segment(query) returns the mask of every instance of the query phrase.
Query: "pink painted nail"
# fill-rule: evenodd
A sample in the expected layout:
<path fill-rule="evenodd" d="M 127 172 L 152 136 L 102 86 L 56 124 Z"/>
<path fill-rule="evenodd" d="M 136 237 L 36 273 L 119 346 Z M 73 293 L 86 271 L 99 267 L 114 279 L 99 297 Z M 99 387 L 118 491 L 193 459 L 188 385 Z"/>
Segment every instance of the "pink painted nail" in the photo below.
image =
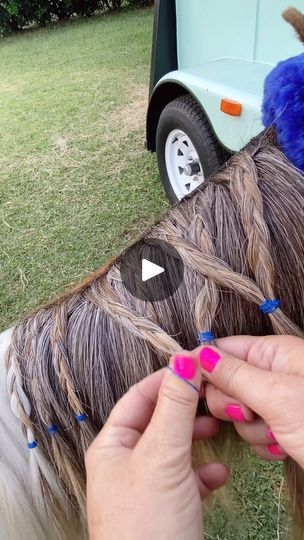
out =
<path fill-rule="evenodd" d="M 272 430 L 270 429 L 267 430 L 267 435 L 269 439 L 270 440 L 276 442 L 276 438 Z"/>
<path fill-rule="evenodd" d="M 219 361 L 221 357 L 217 352 L 212 349 L 208 347 L 204 347 L 206 348 L 201 349 L 199 353 L 199 357 L 201 365 L 203 369 L 210 373 L 212 372 Z"/>
<path fill-rule="evenodd" d="M 188 380 L 192 379 L 195 375 L 196 371 L 196 365 L 195 361 L 192 357 L 184 355 L 176 355 L 174 359 L 174 370 L 176 374 L 185 379 Z"/>
<path fill-rule="evenodd" d="M 279 444 L 271 444 L 273 445 L 268 445 L 267 448 L 270 454 L 279 456 L 285 456 L 286 454 L 286 452 L 281 448 Z"/>
<path fill-rule="evenodd" d="M 245 422 L 246 420 L 243 412 L 240 406 L 239 405 L 235 405 L 231 404 L 225 407 L 225 411 L 228 417 L 232 419 L 233 421 L 238 422 Z"/>

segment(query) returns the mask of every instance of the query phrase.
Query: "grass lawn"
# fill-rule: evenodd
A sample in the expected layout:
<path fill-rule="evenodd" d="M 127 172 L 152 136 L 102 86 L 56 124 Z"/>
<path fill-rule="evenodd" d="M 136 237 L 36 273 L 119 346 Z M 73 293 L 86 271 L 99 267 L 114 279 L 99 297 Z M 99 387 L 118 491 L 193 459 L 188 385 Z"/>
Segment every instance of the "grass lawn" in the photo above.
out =
<path fill-rule="evenodd" d="M 168 206 L 159 181 L 155 157 L 144 151 L 144 126 L 147 101 L 152 23 L 152 10 L 144 10 L 100 17 L 6 38 L 0 41 L 0 148 L 0 328 L 4 329 L 28 311 L 97 268 L 109 257 L 128 244 L 131 239 L 166 211 Z M 280 467 L 262 463 L 249 454 L 232 472 L 240 508 L 228 518 L 216 509 L 207 523 L 206 540 L 275 540 L 284 538 L 285 512 L 278 502 L 281 483 Z"/>
<path fill-rule="evenodd" d="M 147 10 L 115 16 L 105 16 L 1 40 L 0 121 L 1 172 L 0 191 L 1 264 L 0 269 L 0 327 L 5 328 L 30 308 L 48 299 L 71 283 L 77 281 L 127 244 L 138 231 L 138 227 L 145 227 L 162 214 L 168 206 L 159 183 L 155 157 L 144 151 L 144 128 L 147 103 L 151 38 L 152 11 Z"/>

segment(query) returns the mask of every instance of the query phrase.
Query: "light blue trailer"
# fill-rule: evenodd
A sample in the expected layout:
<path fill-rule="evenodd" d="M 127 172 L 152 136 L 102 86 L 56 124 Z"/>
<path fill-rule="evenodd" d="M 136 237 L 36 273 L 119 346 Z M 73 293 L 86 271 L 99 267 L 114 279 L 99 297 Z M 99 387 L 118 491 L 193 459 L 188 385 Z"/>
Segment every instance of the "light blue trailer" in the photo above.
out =
<path fill-rule="evenodd" d="M 180 199 L 194 189 L 222 164 L 232 152 L 237 151 L 262 130 L 261 115 L 261 105 L 264 79 L 278 61 L 302 53 L 302 45 L 298 40 L 292 27 L 283 20 L 281 13 L 290 5 L 288 0 L 188 0 L 157 0 L 155 8 L 150 87 L 150 99 L 147 117 L 147 149 L 157 152 L 160 174 L 167 194 L 172 202 Z M 292 0 L 292 6 L 304 11 L 304 0 Z"/>

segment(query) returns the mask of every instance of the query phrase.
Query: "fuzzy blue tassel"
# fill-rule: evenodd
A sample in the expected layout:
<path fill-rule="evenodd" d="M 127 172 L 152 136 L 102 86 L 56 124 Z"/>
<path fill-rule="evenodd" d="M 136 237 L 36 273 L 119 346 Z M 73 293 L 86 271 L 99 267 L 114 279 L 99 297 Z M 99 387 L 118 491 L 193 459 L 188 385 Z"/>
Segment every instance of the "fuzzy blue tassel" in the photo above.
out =
<path fill-rule="evenodd" d="M 262 109 L 263 115 L 263 123 L 266 128 L 272 125 L 276 128 L 278 141 L 288 159 L 299 169 L 304 173 L 304 53 L 293 57 L 279 63 L 268 75 L 265 80 L 264 87 L 264 97 Z"/>

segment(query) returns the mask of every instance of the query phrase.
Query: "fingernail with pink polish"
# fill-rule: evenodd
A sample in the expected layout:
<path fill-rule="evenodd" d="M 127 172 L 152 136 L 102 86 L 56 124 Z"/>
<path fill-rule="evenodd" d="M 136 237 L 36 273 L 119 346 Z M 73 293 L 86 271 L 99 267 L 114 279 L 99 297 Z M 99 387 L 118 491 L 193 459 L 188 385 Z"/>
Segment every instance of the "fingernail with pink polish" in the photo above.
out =
<path fill-rule="evenodd" d="M 272 430 L 270 429 L 267 430 L 267 435 L 269 439 L 270 440 L 276 442 L 276 438 Z"/>
<path fill-rule="evenodd" d="M 231 419 L 235 422 L 246 422 L 246 420 L 243 412 L 240 406 L 231 404 L 232 405 L 227 405 L 225 408 L 225 412 L 230 419 Z"/>
<path fill-rule="evenodd" d="M 177 355 L 174 357 L 173 366 L 174 370 L 176 374 L 185 379 L 188 380 L 192 379 L 195 375 L 196 371 L 196 365 L 195 360 L 191 356 L 183 355 Z"/>
<path fill-rule="evenodd" d="M 268 445 L 267 448 L 270 454 L 278 456 L 286 456 L 286 455 L 285 451 L 281 448 L 279 444 L 271 444 L 273 445 Z"/>
<path fill-rule="evenodd" d="M 200 362 L 203 369 L 210 373 L 212 372 L 219 361 L 221 357 L 217 352 L 212 349 L 208 347 L 204 347 L 204 348 L 200 350 L 199 355 Z"/>

